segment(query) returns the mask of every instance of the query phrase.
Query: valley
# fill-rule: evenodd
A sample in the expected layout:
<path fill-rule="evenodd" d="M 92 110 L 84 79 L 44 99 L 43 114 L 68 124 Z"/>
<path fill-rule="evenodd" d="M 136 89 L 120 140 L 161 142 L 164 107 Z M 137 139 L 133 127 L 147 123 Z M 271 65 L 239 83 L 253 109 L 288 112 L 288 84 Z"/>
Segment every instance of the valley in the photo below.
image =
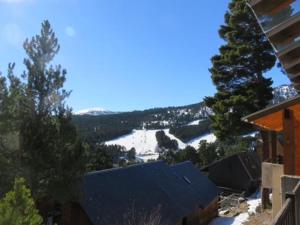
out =
<path fill-rule="evenodd" d="M 162 130 L 171 140 L 175 140 L 178 144 L 178 149 L 182 149 L 188 146 L 191 146 L 197 149 L 200 141 L 204 140 L 209 143 L 214 142 L 216 138 L 212 132 L 210 126 L 210 121 L 209 116 L 212 110 L 205 106 L 203 102 L 184 106 L 175 107 L 157 108 L 140 111 L 124 112 L 114 112 L 98 108 L 87 109 L 76 112 L 73 119 L 78 128 L 81 135 L 88 143 L 103 143 L 107 145 L 119 145 L 125 147 L 127 151 L 133 148 L 136 150 L 137 158 L 144 161 L 157 159 L 159 150 L 156 133 Z M 282 85 L 273 90 L 274 97 L 270 105 L 278 103 L 288 99 L 296 95 L 295 89 L 289 85 Z"/>

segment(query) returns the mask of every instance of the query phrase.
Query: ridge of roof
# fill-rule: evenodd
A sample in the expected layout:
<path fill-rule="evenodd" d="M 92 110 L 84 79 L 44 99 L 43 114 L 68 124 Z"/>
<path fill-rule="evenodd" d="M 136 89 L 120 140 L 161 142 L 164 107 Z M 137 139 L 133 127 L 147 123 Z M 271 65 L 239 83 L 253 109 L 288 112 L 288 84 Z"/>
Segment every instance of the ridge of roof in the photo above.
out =
<path fill-rule="evenodd" d="M 115 171 L 122 170 L 131 169 L 136 167 L 149 166 L 153 164 L 164 164 L 164 162 L 160 160 L 158 161 L 143 163 L 139 163 L 131 165 L 124 167 L 119 167 L 106 169 L 94 171 L 89 172 L 85 174 L 85 176 L 101 174 L 105 173 L 109 173 Z"/>
<path fill-rule="evenodd" d="M 131 202 L 139 210 L 150 212 L 155 207 L 162 205 L 161 212 L 167 224 L 173 224 L 177 222 L 185 216 L 192 212 L 196 208 L 201 207 L 205 207 L 208 201 L 213 199 L 218 196 L 219 192 L 213 183 L 206 183 L 210 180 L 194 167 L 190 161 L 183 162 L 178 165 L 170 166 L 161 161 L 156 162 L 146 163 L 127 167 L 89 173 L 85 176 L 83 187 L 84 196 L 80 203 L 94 225 L 105 225 L 109 222 L 119 225 L 123 218 L 121 217 L 128 214 L 128 207 L 132 207 Z M 188 173 L 195 173 L 186 176 L 192 177 L 196 177 L 194 184 L 189 184 L 183 178 L 182 174 Z M 196 191 L 194 185 L 198 184 L 203 182 L 203 187 L 201 191 Z M 117 213 L 121 218 L 115 218 L 112 216 Z M 211 191 L 210 195 L 207 195 L 206 190 Z M 176 170 L 183 170 L 182 173 L 176 172 Z M 191 168 L 187 171 L 185 168 Z"/>

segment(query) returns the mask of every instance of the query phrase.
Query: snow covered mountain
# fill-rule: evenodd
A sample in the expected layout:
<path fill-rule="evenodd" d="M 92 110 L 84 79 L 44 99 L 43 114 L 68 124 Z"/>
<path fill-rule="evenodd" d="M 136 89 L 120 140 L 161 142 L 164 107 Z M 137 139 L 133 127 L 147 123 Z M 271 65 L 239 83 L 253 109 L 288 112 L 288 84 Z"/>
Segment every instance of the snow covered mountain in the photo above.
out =
<path fill-rule="evenodd" d="M 297 92 L 295 88 L 291 85 L 281 85 L 281 86 L 274 88 L 273 93 L 274 96 L 272 102 L 271 100 L 271 105 L 280 103 L 281 102 L 296 96 L 297 94 Z"/>
<path fill-rule="evenodd" d="M 109 111 L 99 107 L 94 107 L 96 108 L 92 108 L 84 109 L 80 110 L 74 113 L 74 115 L 89 115 L 93 116 L 106 115 L 116 114 L 116 112 Z"/>
<path fill-rule="evenodd" d="M 77 111 L 73 119 L 84 139 L 90 142 L 105 143 L 109 145 L 119 145 L 124 146 L 128 150 L 135 148 L 138 156 L 140 156 L 144 159 L 152 159 L 157 157 L 157 141 L 155 135 L 157 131 L 163 130 L 169 138 L 177 141 L 180 149 L 184 148 L 188 145 L 197 148 L 200 141 L 205 139 L 209 142 L 215 141 L 215 136 L 211 133 L 208 118 L 212 112 L 210 108 L 206 107 L 204 103 L 200 103 L 183 106 L 175 107 L 155 108 L 141 111 L 137 111 L 117 113 L 105 110 L 101 108 L 94 108 Z M 274 98 L 270 103 L 270 105 L 278 103 L 293 97 L 297 94 L 296 90 L 290 85 L 282 85 L 274 89 Z"/>

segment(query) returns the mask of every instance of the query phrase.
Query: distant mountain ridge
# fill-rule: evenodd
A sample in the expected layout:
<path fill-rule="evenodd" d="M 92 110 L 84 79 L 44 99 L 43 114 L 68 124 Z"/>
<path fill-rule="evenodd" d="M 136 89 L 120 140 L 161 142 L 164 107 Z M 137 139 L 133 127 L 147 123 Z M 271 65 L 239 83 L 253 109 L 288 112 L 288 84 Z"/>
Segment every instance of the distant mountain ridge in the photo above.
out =
<path fill-rule="evenodd" d="M 114 112 L 107 110 L 104 109 L 99 107 L 94 107 L 96 108 L 91 108 L 80 110 L 74 113 L 74 115 L 89 115 L 93 116 L 106 115 L 116 114 L 118 112 Z"/>
<path fill-rule="evenodd" d="M 94 143 L 105 142 L 130 133 L 135 129 L 164 129 L 172 127 L 179 127 L 197 120 L 202 120 L 207 118 L 212 111 L 208 108 L 202 103 L 193 104 L 185 106 L 175 107 L 157 108 L 140 111 L 104 114 L 97 111 L 98 115 L 94 112 L 88 110 L 78 113 L 73 116 L 73 120 L 82 136 Z"/>
<path fill-rule="evenodd" d="M 83 137 L 93 143 L 107 142 L 123 135 L 128 135 L 134 130 L 150 130 L 169 129 L 178 137 L 185 141 L 210 132 L 208 124 L 202 121 L 209 120 L 208 117 L 212 113 L 211 109 L 205 106 L 204 102 L 183 106 L 175 107 L 155 108 L 147 110 L 117 113 L 99 108 L 88 109 L 79 111 L 74 115 L 73 120 Z M 269 105 L 273 105 L 298 95 L 296 91 L 291 85 L 282 85 L 273 89 L 274 98 Z M 187 124 L 189 128 L 184 128 Z"/>

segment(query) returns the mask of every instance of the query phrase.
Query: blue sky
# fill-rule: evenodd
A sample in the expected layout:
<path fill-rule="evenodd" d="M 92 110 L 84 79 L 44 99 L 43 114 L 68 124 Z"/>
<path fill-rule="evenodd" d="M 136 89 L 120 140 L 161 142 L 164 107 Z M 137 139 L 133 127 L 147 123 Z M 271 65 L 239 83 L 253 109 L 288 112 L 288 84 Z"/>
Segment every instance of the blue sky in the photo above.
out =
<path fill-rule="evenodd" d="M 33 36 L 39 32 L 41 22 L 45 19 L 49 20 L 59 39 L 61 49 L 54 62 L 59 63 L 68 70 L 67 81 L 65 87 L 73 92 L 67 103 L 76 111 L 83 108 L 100 107 L 115 111 L 123 111 L 165 106 L 176 106 L 195 103 L 201 101 L 204 96 L 213 95 L 215 91 L 208 70 L 211 66 L 210 59 L 214 54 L 218 53 L 218 49 L 222 42 L 218 35 L 219 26 L 223 23 L 223 19 L 229 0 L 212 0 L 208 1 L 198 0 L 0 0 L 0 70 L 5 73 L 8 62 L 16 62 L 16 72 L 20 73 L 24 68 L 23 64 L 24 52 L 22 48 L 22 43 L 25 38 Z M 267 75 L 273 78 L 275 86 L 288 83 L 288 79 L 277 69 L 273 69 Z"/>

